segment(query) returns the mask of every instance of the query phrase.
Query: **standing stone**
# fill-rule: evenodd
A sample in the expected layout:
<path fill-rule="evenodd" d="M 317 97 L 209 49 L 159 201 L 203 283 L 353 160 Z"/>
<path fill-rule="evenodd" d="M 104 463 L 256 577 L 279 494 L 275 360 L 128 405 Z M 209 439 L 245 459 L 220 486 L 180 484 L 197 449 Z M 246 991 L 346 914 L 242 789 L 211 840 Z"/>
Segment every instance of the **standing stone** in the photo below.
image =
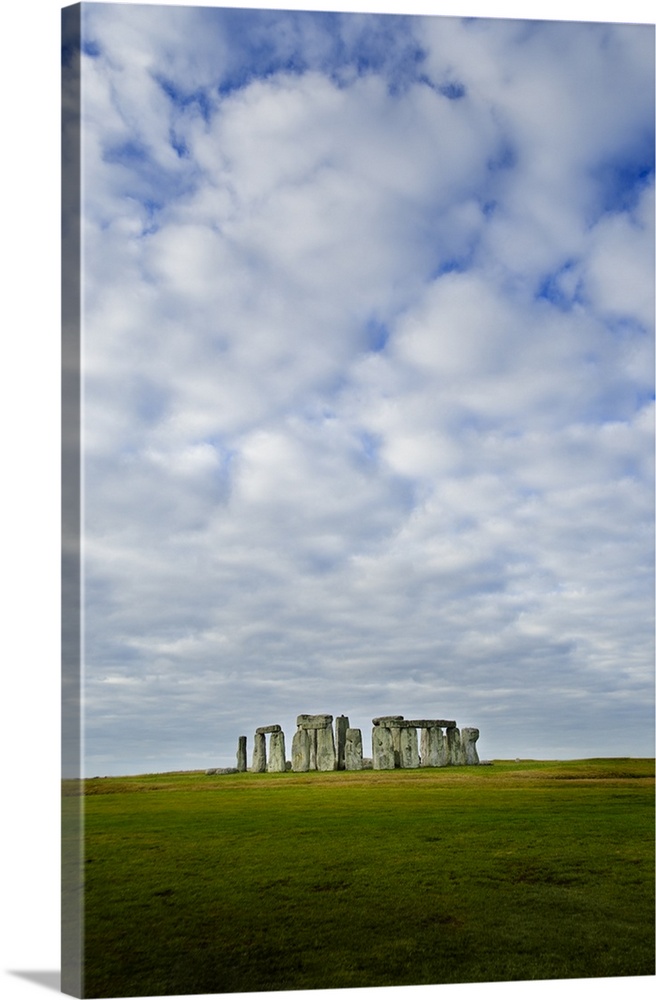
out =
<path fill-rule="evenodd" d="M 309 755 L 309 770 L 313 771 L 317 770 L 317 729 L 305 729 L 308 733 Z"/>
<path fill-rule="evenodd" d="M 251 771 L 260 773 L 266 771 L 266 737 L 264 733 L 256 732 L 254 739 L 254 744 Z"/>
<path fill-rule="evenodd" d="M 403 768 L 419 768 L 419 759 L 417 735 L 417 730 L 413 727 L 408 727 L 399 730 L 399 755 L 400 761 L 399 766 Z"/>
<path fill-rule="evenodd" d="M 344 762 L 346 770 L 361 770 L 363 767 L 363 753 L 362 734 L 360 729 L 348 728 L 345 734 L 345 749 Z"/>
<path fill-rule="evenodd" d="M 337 761 L 332 724 L 324 728 L 320 728 L 316 730 L 316 769 L 319 771 L 332 771 L 336 769 Z"/>
<path fill-rule="evenodd" d="M 436 727 L 422 729 L 421 752 L 421 762 L 422 766 L 436 767 L 444 766 L 447 761 L 447 749 L 444 736 L 441 729 Z"/>
<path fill-rule="evenodd" d="M 345 770 L 345 749 L 346 733 L 349 728 L 349 718 L 343 715 L 339 715 L 335 721 L 335 734 L 336 744 L 337 766 L 338 770 Z"/>
<path fill-rule="evenodd" d="M 406 726 L 402 716 L 391 716 L 389 717 L 382 717 L 378 720 L 374 720 L 374 724 L 381 725 L 391 730 L 394 754 L 394 768 L 401 768 L 401 728 Z"/>
<path fill-rule="evenodd" d="M 449 753 L 446 733 L 440 730 L 439 739 L 440 748 L 438 752 L 438 767 L 447 766 L 449 762 Z"/>
<path fill-rule="evenodd" d="M 462 748 L 460 731 L 455 727 L 446 729 L 446 734 L 448 750 L 448 763 L 452 765 L 461 765 L 465 764 Z"/>
<path fill-rule="evenodd" d="M 395 768 L 395 754 L 392 734 L 391 730 L 381 725 L 374 726 L 372 734 L 372 751 L 373 769 L 391 770 Z"/>
<path fill-rule="evenodd" d="M 470 765 L 478 765 L 480 762 L 475 743 L 478 739 L 480 734 L 478 729 L 473 727 L 466 727 L 461 730 L 461 741 L 465 764 Z"/>
<path fill-rule="evenodd" d="M 423 728 L 421 732 L 420 753 L 422 767 L 433 767 L 437 766 L 437 749 L 434 736 L 435 727 Z"/>
<path fill-rule="evenodd" d="M 240 736 L 238 739 L 237 762 L 237 770 L 244 773 L 247 769 L 247 736 Z"/>
<path fill-rule="evenodd" d="M 292 743 L 292 770 L 296 772 L 306 772 L 310 770 L 310 731 L 303 729 L 298 729 L 294 735 Z"/>
<path fill-rule="evenodd" d="M 286 762 L 284 733 L 280 731 L 271 732 L 269 750 L 269 760 L 266 768 L 268 772 L 286 772 Z"/>
<path fill-rule="evenodd" d="M 401 728 L 392 728 L 391 732 L 394 754 L 394 768 L 401 768 Z"/>

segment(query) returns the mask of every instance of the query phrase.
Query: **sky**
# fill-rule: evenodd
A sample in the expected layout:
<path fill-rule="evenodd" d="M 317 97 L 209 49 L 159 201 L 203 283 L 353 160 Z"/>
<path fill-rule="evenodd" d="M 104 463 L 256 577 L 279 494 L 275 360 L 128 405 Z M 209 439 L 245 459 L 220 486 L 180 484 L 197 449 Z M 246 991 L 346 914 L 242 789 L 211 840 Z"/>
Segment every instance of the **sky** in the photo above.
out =
<path fill-rule="evenodd" d="M 29 4 L 13 5 L 10 39 L 0 65 L 3 82 L 3 121 L 5 137 L 3 227 L 10 278 L 3 286 L 3 314 L 6 326 L 0 370 L 3 441 L 3 564 L 5 575 L 3 630 L 6 669 L 3 674 L 6 710 L 0 738 L 7 763 L 3 778 L 11 821 L 2 829 L 4 931 L 0 945 L 0 975 L 4 996 L 10 1000 L 36 1000 L 45 985 L 57 989 L 60 962 L 59 751 L 59 393 L 59 25 L 61 0 L 34 0 Z M 534 0 L 530 5 L 504 0 L 404 0 L 404 4 L 389 0 L 286 0 L 289 7 L 394 10 L 492 16 L 560 17 L 565 19 L 654 22 L 653 6 L 644 0 L 623 0 L 622 5 L 608 0 Z M 550 998 L 554 989 L 549 982 L 458 985 L 441 987 L 441 994 L 457 997 Z M 616 995 L 616 979 L 577 980 L 579 996 L 610 997 Z M 632 978 L 632 994 L 647 997 L 654 991 L 651 977 Z M 432 997 L 431 986 L 388 988 L 391 994 Z M 483 730 L 479 744 L 482 755 L 491 755 L 490 732 Z M 228 748 L 227 764 L 233 764 L 233 749 Z M 29 53 L 17 42 L 29 39 Z M 367 729 L 369 711 L 360 722 Z M 26 795 L 26 774 L 31 794 Z"/>
<path fill-rule="evenodd" d="M 653 756 L 654 29 L 648 25 L 99 4 L 83 5 L 83 509 L 85 772 L 92 776 L 234 765 L 238 738 L 273 722 L 284 726 L 289 751 L 298 713 L 344 714 L 362 731 L 367 756 L 373 716 L 440 717 L 479 728 L 481 758 Z"/>

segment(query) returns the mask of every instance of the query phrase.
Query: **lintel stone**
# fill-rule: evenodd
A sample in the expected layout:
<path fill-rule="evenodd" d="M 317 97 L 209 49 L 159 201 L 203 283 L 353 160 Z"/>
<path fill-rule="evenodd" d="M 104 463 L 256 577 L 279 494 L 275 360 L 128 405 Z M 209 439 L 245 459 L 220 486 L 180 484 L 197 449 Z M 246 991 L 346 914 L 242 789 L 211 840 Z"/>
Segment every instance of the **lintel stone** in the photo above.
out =
<path fill-rule="evenodd" d="M 417 720 L 405 720 L 397 721 L 391 720 L 386 724 L 391 728 L 456 728 L 456 722 L 452 720 L 434 720 L 421 719 Z"/>
<path fill-rule="evenodd" d="M 332 725 L 333 720 L 333 716 L 328 714 L 310 715 L 305 714 L 297 716 L 297 727 L 304 729 L 325 729 Z"/>
<path fill-rule="evenodd" d="M 256 730 L 256 734 L 262 734 L 277 733 L 282 731 L 281 726 L 279 725 L 270 725 L 268 726 L 258 727 Z"/>

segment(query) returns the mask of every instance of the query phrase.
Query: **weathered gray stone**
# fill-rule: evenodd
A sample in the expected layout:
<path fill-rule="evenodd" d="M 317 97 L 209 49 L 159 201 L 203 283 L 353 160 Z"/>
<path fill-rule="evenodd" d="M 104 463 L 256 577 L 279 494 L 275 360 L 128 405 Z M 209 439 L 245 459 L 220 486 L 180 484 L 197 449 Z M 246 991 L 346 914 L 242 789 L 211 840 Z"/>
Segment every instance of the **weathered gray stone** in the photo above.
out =
<path fill-rule="evenodd" d="M 465 764 L 470 765 L 477 765 L 480 763 L 476 747 L 476 741 L 478 740 L 480 733 L 478 729 L 474 727 L 464 727 L 461 731 L 461 741 Z"/>
<path fill-rule="evenodd" d="M 335 732 L 336 752 L 337 762 L 336 766 L 338 770 L 345 770 L 345 749 L 346 733 L 349 728 L 349 718 L 343 715 L 339 715 L 335 720 Z"/>
<path fill-rule="evenodd" d="M 333 721 L 333 715 L 320 714 L 318 715 L 299 715 L 297 718 L 297 727 L 308 729 L 322 729 L 331 726 Z"/>
<path fill-rule="evenodd" d="M 373 768 L 377 769 L 390 770 L 395 768 L 395 754 L 392 734 L 391 730 L 382 725 L 374 725 L 372 736 L 372 752 Z"/>
<path fill-rule="evenodd" d="M 332 771 L 336 769 L 337 763 L 335 744 L 332 726 L 316 729 L 316 769 L 319 771 Z"/>
<path fill-rule="evenodd" d="M 255 735 L 251 771 L 258 773 L 266 771 L 266 737 L 264 733 L 258 731 Z"/>
<path fill-rule="evenodd" d="M 241 736 L 238 738 L 237 761 L 237 770 L 244 773 L 247 769 L 247 736 Z"/>
<path fill-rule="evenodd" d="M 212 775 L 216 773 L 216 768 L 210 768 L 205 771 L 206 776 L 207 775 Z"/>
<path fill-rule="evenodd" d="M 459 730 L 455 727 L 451 727 L 446 730 L 446 738 L 448 750 L 448 764 L 456 766 L 462 765 L 465 763 L 461 740 L 461 735 Z"/>
<path fill-rule="evenodd" d="M 372 722 L 375 727 L 381 725 L 388 728 L 388 723 L 393 722 L 400 721 L 404 720 L 402 715 L 396 715 L 394 716 L 386 716 L 374 718 Z"/>
<path fill-rule="evenodd" d="M 286 761 L 284 733 L 280 730 L 271 732 L 269 747 L 269 757 L 267 765 L 267 771 L 279 773 L 286 771 Z"/>
<path fill-rule="evenodd" d="M 347 728 L 345 735 L 345 748 L 344 761 L 346 770 L 359 770 L 363 769 L 363 751 L 362 734 L 360 729 L 352 728 Z"/>
<path fill-rule="evenodd" d="M 225 768 L 217 768 L 215 771 L 216 774 L 226 775 L 229 774 L 235 774 L 240 773 L 237 768 L 227 767 Z"/>
<path fill-rule="evenodd" d="M 317 770 L 317 729 L 309 729 L 308 731 L 309 749 L 310 759 L 309 770 L 313 771 Z"/>
<path fill-rule="evenodd" d="M 292 770 L 296 772 L 306 772 L 310 770 L 310 747 L 311 739 L 309 730 L 299 728 L 293 736 L 292 745 Z"/>
<path fill-rule="evenodd" d="M 456 726 L 456 722 L 451 720 L 430 720 L 426 719 L 410 720 L 397 720 L 399 721 L 391 720 L 388 724 L 389 728 L 443 728 L 452 728 Z"/>
<path fill-rule="evenodd" d="M 282 731 L 281 730 L 281 725 L 270 725 L 266 726 L 260 727 L 256 729 L 256 734 L 270 734 Z"/>
<path fill-rule="evenodd" d="M 400 758 L 400 762 L 399 766 L 403 768 L 419 768 L 419 758 L 417 736 L 417 729 L 408 727 L 400 730 L 400 745 L 399 750 Z"/>
<path fill-rule="evenodd" d="M 421 745 L 421 766 L 436 767 L 444 766 L 447 761 L 447 751 L 446 740 L 441 728 L 436 727 L 422 728 Z"/>
<path fill-rule="evenodd" d="M 401 767 L 401 728 L 390 728 L 394 752 L 394 764 L 395 768 Z"/>
<path fill-rule="evenodd" d="M 362 770 L 369 770 L 373 769 L 373 762 L 372 758 L 363 758 L 362 763 Z"/>

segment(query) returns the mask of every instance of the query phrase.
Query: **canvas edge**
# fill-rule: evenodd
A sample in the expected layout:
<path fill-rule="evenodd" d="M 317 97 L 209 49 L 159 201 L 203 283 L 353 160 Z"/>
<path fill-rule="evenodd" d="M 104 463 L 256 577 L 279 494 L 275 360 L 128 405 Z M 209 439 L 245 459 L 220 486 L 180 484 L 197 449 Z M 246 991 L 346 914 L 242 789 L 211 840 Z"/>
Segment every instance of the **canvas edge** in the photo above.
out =
<path fill-rule="evenodd" d="M 80 116 L 81 94 L 80 61 L 82 4 L 78 3 L 61 9 L 61 387 L 62 397 L 61 420 L 61 664 L 61 779 L 61 992 L 78 997 L 83 996 L 83 824 L 81 785 L 82 780 L 81 613 L 81 219 L 81 145 Z"/>

